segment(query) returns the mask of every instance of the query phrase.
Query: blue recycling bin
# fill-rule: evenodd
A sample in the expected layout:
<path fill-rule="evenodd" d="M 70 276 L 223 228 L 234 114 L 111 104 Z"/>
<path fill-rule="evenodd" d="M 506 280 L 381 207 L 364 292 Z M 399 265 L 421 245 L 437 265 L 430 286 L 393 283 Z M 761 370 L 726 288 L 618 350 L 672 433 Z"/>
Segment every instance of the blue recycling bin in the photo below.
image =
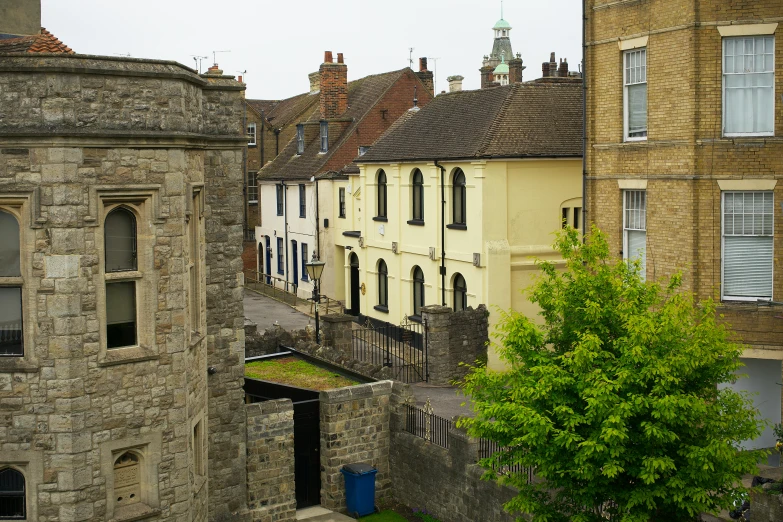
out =
<path fill-rule="evenodd" d="M 348 513 L 358 519 L 359 517 L 371 514 L 375 512 L 375 481 L 377 470 L 372 465 L 365 463 L 346 464 L 340 469 L 345 479 L 347 509 Z"/>

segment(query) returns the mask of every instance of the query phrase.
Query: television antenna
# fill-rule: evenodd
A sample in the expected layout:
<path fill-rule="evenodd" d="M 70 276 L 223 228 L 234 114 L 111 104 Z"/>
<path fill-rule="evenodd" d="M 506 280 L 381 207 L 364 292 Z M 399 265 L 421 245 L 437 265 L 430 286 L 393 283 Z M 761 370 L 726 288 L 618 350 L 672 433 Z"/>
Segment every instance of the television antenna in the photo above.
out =
<path fill-rule="evenodd" d="M 190 55 L 194 60 L 197 66 L 196 68 L 199 74 L 201 74 L 201 63 L 203 59 L 207 59 L 208 57 L 209 56 Z"/>
<path fill-rule="evenodd" d="M 436 95 L 438 94 L 437 87 L 437 60 L 441 58 L 439 57 L 429 57 L 428 60 L 432 60 L 434 65 L 433 70 L 433 86 L 434 94 Z"/>
<path fill-rule="evenodd" d="M 411 47 L 410 49 L 409 47 L 409 65 L 412 70 L 413 68 L 413 61 L 412 54 L 415 48 Z"/>
<path fill-rule="evenodd" d="M 217 65 L 216 54 L 221 53 L 228 53 L 232 51 L 228 50 L 223 50 L 221 51 L 212 51 L 213 55 L 213 63 L 216 67 Z"/>
<path fill-rule="evenodd" d="M 129 53 L 122 54 L 120 53 L 114 53 L 115 56 L 127 57 L 131 57 L 133 56 Z"/>

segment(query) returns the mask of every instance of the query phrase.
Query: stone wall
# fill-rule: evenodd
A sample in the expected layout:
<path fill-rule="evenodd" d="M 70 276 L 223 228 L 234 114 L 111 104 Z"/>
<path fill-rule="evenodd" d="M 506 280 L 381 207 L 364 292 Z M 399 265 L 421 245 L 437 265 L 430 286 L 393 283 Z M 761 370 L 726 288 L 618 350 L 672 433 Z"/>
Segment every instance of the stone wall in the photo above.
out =
<path fill-rule="evenodd" d="M 461 430 L 453 429 L 449 434 L 449 449 L 443 448 L 404 431 L 405 426 L 404 403 L 413 402 L 408 386 L 400 383 L 395 383 L 390 409 L 391 441 L 389 460 L 391 473 L 392 493 L 397 500 L 412 508 L 425 509 L 441 520 L 452 522 L 473 522 L 477 521 L 514 522 L 516 518 L 503 511 L 502 506 L 517 494 L 515 489 L 499 485 L 495 482 L 482 480 L 484 470 L 476 464 L 479 459 L 477 441 L 469 437 Z"/>
<path fill-rule="evenodd" d="M 389 464 L 390 436 L 389 422 L 390 418 L 390 397 L 392 390 L 391 380 L 374 383 L 327 391 L 320 392 L 321 410 L 320 416 L 321 428 L 321 505 L 328 509 L 345 512 L 345 482 L 340 470 L 343 465 L 360 462 L 371 464 L 379 470 L 376 476 L 376 499 L 389 491 L 391 485 Z"/>
<path fill-rule="evenodd" d="M 245 507 L 245 423 L 242 388 L 243 322 L 240 253 L 242 237 L 242 86 L 228 77 L 204 78 L 177 63 L 74 55 L 30 56 L 0 56 L 0 90 L 4 100 L 0 117 L 0 210 L 13 216 L 20 224 L 21 276 L 9 282 L 22 288 L 24 355 L 0 358 L 0 468 L 9 463 L 25 476 L 28 494 L 28 519 L 69 521 L 118 519 L 188 520 L 227 519 Z M 108 274 L 104 265 L 104 219 L 119 204 L 135 215 L 138 269 L 132 274 Z M 106 284 L 115 278 L 135 280 L 136 346 L 107 348 Z M 129 450 L 139 461 L 139 503 L 117 504 L 114 461 Z M 207 378 L 207 366 L 215 366 L 219 373 Z"/>
<path fill-rule="evenodd" d="M 296 514 L 294 436 L 294 409 L 290 400 L 282 399 L 247 405 L 247 460 L 248 508 L 251 512 L 253 520 L 268 522 L 294 521 Z"/>
<path fill-rule="evenodd" d="M 422 317 L 427 326 L 429 383 L 435 385 L 448 385 L 463 378 L 469 369 L 461 363 L 473 364 L 478 360 L 486 361 L 488 340 L 488 312 L 484 304 L 475 309 L 471 307 L 455 313 L 451 308 L 442 306 L 430 306 L 422 308 Z"/>

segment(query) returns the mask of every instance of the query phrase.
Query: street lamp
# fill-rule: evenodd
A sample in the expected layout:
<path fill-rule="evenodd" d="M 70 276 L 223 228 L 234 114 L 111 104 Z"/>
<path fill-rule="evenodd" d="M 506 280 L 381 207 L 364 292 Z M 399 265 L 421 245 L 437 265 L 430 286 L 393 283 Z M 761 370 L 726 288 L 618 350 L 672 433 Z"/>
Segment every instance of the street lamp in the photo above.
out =
<path fill-rule="evenodd" d="M 310 262 L 305 264 L 308 276 L 313 282 L 313 300 L 315 304 L 315 319 L 316 339 L 316 343 L 320 345 L 319 314 L 319 305 L 320 301 L 319 288 L 319 281 L 322 275 L 326 263 L 319 260 L 315 252 L 314 252 Z"/>

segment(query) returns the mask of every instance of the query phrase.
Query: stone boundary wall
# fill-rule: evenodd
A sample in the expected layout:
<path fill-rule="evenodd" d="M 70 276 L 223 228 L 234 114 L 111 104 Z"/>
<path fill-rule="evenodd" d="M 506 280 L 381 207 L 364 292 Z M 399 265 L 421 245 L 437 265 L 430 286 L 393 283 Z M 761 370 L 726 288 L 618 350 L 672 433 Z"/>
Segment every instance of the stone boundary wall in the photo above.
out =
<path fill-rule="evenodd" d="M 247 491 L 248 509 L 251 513 L 252 519 L 267 522 L 287 522 L 296 519 L 294 436 L 294 409 L 290 398 L 247 405 Z"/>
<path fill-rule="evenodd" d="M 409 386 L 401 383 L 395 383 L 390 406 L 390 420 L 391 442 L 389 460 L 391 473 L 392 493 L 397 500 L 412 508 L 425 509 L 441 520 L 452 522 L 474 522 L 478 521 L 515 522 L 516 518 L 505 512 L 502 506 L 517 494 L 514 488 L 499 485 L 495 482 L 482 480 L 484 469 L 478 466 L 478 441 L 467 436 L 462 430 L 454 429 L 449 433 L 449 449 L 435 445 L 404 431 L 406 419 L 403 405 L 414 401 Z"/>
<path fill-rule="evenodd" d="M 321 410 L 320 414 L 321 432 L 321 506 L 334 511 L 346 512 L 345 493 L 345 482 L 340 470 L 343 465 L 361 462 L 371 464 L 379 470 L 376 476 L 376 499 L 388 492 L 391 486 L 389 457 L 390 451 L 390 400 L 393 384 L 390 380 L 380 382 L 320 392 Z"/>

